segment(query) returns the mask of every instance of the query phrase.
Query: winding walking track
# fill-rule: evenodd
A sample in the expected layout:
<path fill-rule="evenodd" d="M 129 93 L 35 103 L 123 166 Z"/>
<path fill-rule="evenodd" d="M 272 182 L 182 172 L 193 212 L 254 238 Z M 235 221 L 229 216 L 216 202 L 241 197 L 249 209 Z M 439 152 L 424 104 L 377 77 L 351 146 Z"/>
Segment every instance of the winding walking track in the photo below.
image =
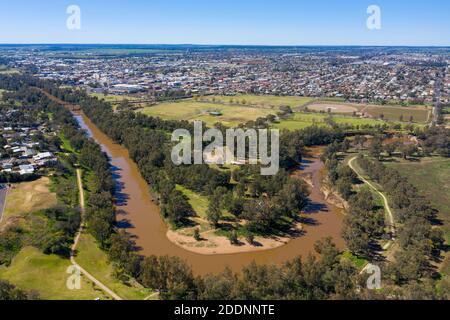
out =
<path fill-rule="evenodd" d="M 80 227 L 75 238 L 74 243 L 71 249 L 70 262 L 71 260 L 72 265 L 76 267 L 84 275 L 91 281 L 109 295 L 116 300 L 123 300 L 123 299 L 101 282 L 79 265 L 75 260 L 76 250 L 79 240 L 84 228 L 84 222 L 85 204 L 84 191 L 82 183 L 81 173 L 81 169 L 76 169 L 77 181 L 79 191 L 80 211 L 81 209 L 82 221 Z"/>
<path fill-rule="evenodd" d="M 384 203 L 384 207 L 388 217 L 390 230 L 391 230 L 392 238 L 383 246 L 383 250 L 387 250 L 387 249 L 391 248 L 395 240 L 395 222 L 393 213 L 388 201 L 387 197 L 375 186 L 370 182 L 362 176 L 362 175 L 354 166 L 354 162 L 357 158 L 357 156 L 351 158 L 348 163 L 349 167 L 357 174 L 358 178 L 366 184 L 373 190 L 377 193 L 382 197 Z"/>

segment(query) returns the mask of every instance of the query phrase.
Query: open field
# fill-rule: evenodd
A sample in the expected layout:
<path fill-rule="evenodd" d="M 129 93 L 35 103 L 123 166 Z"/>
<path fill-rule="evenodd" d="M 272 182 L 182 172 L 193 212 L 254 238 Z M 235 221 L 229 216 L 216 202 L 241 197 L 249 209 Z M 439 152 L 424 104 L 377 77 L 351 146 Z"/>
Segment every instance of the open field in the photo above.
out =
<path fill-rule="evenodd" d="M 137 100 L 137 97 L 132 96 L 128 95 L 116 95 L 108 94 L 108 95 L 97 93 L 91 93 L 90 96 L 95 97 L 96 97 L 101 100 L 102 99 L 103 99 L 107 102 L 114 103 L 119 103 L 124 100 Z"/>
<path fill-rule="evenodd" d="M 172 120 L 202 120 L 210 126 L 218 122 L 228 126 L 233 126 L 278 112 L 280 106 L 287 105 L 297 109 L 311 102 L 307 108 L 318 113 L 296 113 L 293 119 L 285 120 L 275 126 L 276 128 L 293 130 L 305 128 L 315 123 L 319 125 L 327 116 L 328 110 L 333 114 L 342 114 L 342 117 L 334 116 L 335 123 L 346 123 L 356 125 L 373 125 L 383 123 L 377 119 L 383 114 L 385 120 L 399 122 L 402 115 L 404 122 L 409 122 L 411 116 L 414 123 L 427 123 L 431 109 L 424 106 L 412 106 L 408 107 L 396 106 L 367 105 L 350 103 L 342 103 L 338 101 L 321 101 L 313 102 L 314 98 L 300 97 L 289 97 L 254 95 L 240 95 L 236 96 L 209 96 L 183 100 L 176 102 L 167 102 L 137 110 L 146 114 Z M 355 112 L 365 113 L 369 118 L 345 117 Z M 219 116 L 214 116 L 209 113 L 214 110 L 223 114 Z M 124 98 L 111 96 L 109 101 L 113 102 L 117 99 Z"/>
<path fill-rule="evenodd" d="M 94 288 L 92 283 L 88 282 L 82 276 L 81 288 L 78 290 L 69 290 L 66 285 L 67 279 L 71 275 L 67 273 L 67 268 L 71 265 L 69 259 L 64 259 L 56 255 L 46 255 L 42 253 L 37 249 L 33 247 L 24 247 L 13 260 L 10 267 L 0 266 L 0 278 L 7 280 L 20 288 L 24 290 L 38 290 L 41 299 L 56 300 L 93 300 L 97 298 L 104 299 L 108 299 L 99 288 Z"/>
<path fill-rule="evenodd" d="M 357 112 L 358 110 L 359 109 L 349 104 L 331 103 L 314 103 L 307 106 L 308 110 L 328 112 L 329 111 L 332 113 L 350 113 Z"/>
<path fill-rule="evenodd" d="M 314 125 L 325 126 L 327 125 L 325 121 L 330 115 L 318 113 L 295 113 L 293 117 L 285 120 L 281 120 L 280 123 L 275 124 L 274 127 L 280 129 L 295 130 L 302 129 L 309 126 Z M 361 125 L 372 125 L 383 124 L 382 120 L 369 119 L 365 119 L 346 116 L 338 116 L 334 115 L 336 116 L 332 116 L 333 121 L 339 124 Z"/>
<path fill-rule="evenodd" d="M 421 106 L 413 107 L 391 106 L 378 106 L 372 105 L 364 108 L 363 110 L 367 113 L 376 118 L 379 118 L 382 113 L 385 119 L 391 121 L 399 121 L 400 117 L 403 116 L 403 121 L 409 122 L 411 115 L 413 118 L 413 122 L 424 123 L 428 120 L 431 108 L 426 109 L 426 108 Z"/>
<path fill-rule="evenodd" d="M 13 185 L 13 186 L 8 192 L 4 214 L 3 221 L 6 221 L 8 217 L 19 215 L 24 213 L 28 213 L 50 208 L 57 204 L 56 194 L 49 192 L 49 186 L 50 182 L 49 178 L 45 177 L 38 180 L 30 182 L 25 182 Z"/>
<path fill-rule="evenodd" d="M 356 112 L 361 112 L 373 118 L 380 118 L 380 115 L 383 115 L 385 120 L 392 121 L 400 121 L 400 117 L 403 116 L 403 122 L 409 122 L 411 115 L 413 118 L 413 122 L 421 123 L 425 123 L 428 121 L 430 113 L 432 109 L 431 107 L 421 106 L 412 106 L 388 105 L 373 105 L 350 103 L 342 103 L 336 102 L 332 103 L 328 103 L 324 101 L 318 101 L 317 103 L 313 103 L 307 106 L 308 109 L 313 111 L 326 112 L 337 113 L 346 114 Z"/>
<path fill-rule="evenodd" d="M 76 258 L 77 263 L 92 275 L 121 297 L 128 300 L 143 300 L 154 292 L 144 288 L 136 283 L 134 283 L 127 285 L 115 278 L 114 273 L 114 268 L 108 260 L 108 257 L 106 253 L 100 249 L 92 236 L 88 234 L 82 234 L 79 241 Z"/>
<path fill-rule="evenodd" d="M 391 163 L 386 163 L 387 165 L 396 169 L 402 174 L 406 176 L 411 183 L 428 199 L 429 199 L 434 207 L 439 210 L 439 217 L 442 221 L 447 243 L 448 246 L 450 243 L 450 158 L 427 158 L 423 159 L 419 162 L 411 162 L 400 160 L 402 161 Z M 449 271 L 450 269 L 450 256 L 448 253 L 442 269 Z"/>
<path fill-rule="evenodd" d="M 238 95 L 236 96 L 211 96 L 201 97 L 205 101 L 212 102 L 216 102 L 228 104 L 251 105 L 266 108 L 277 109 L 281 106 L 289 106 L 292 108 L 296 108 L 314 100 L 315 99 L 307 97 L 285 96 L 259 95 Z"/>
<path fill-rule="evenodd" d="M 416 186 L 432 203 L 441 213 L 441 219 L 445 219 L 445 225 L 447 226 L 447 230 L 450 231 L 450 159 L 437 157 L 435 158 L 427 158 L 423 159 L 419 162 L 400 161 L 385 164 L 396 169 L 402 174 L 406 176 L 412 184 Z"/>
<path fill-rule="evenodd" d="M 199 120 L 204 121 L 207 125 L 211 126 L 218 122 L 220 122 L 228 126 L 236 126 L 251 120 L 255 120 L 259 117 L 264 117 L 270 114 L 275 114 L 276 111 L 268 109 L 244 106 L 225 105 L 218 103 L 197 102 L 192 99 L 188 99 L 177 102 L 172 102 L 162 103 L 155 106 L 146 107 L 137 111 L 148 115 L 170 120 L 186 120 L 190 121 Z M 220 112 L 222 116 L 213 116 L 208 113 L 214 111 Z"/>

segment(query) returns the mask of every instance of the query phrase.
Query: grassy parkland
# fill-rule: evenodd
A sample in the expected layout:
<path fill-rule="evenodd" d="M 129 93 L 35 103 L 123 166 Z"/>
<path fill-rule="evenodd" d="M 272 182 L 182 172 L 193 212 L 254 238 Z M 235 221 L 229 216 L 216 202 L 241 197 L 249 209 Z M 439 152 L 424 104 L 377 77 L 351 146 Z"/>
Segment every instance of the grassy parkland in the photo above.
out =
<path fill-rule="evenodd" d="M 200 120 L 211 126 L 217 123 L 232 127 L 272 115 L 277 116 L 280 112 L 280 107 L 289 106 L 293 111 L 292 116 L 280 118 L 273 126 L 278 129 L 297 130 L 313 125 L 326 126 L 330 117 L 336 123 L 356 126 L 379 125 L 388 122 L 403 124 L 425 125 L 430 118 L 432 108 L 428 106 L 375 105 L 347 103 L 339 99 L 317 99 L 305 97 L 258 95 L 246 95 L 226 96 L 214 95 L 212 96 L 198 96 L 194 98 L 163 102 L 137 109 L 137 111 L 147 115 L 169 120 L 185 120 L 189 121 Z M 120 97 L 108 97 L 112 101 L 119 101 Z"/>

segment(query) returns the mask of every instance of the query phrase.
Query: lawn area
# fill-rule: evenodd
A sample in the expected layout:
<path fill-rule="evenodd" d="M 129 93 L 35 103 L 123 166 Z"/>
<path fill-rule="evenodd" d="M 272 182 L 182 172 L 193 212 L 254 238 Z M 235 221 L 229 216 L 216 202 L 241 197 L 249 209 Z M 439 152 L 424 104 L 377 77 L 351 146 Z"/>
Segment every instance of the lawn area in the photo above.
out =
<path fill-rule="evenodd" d="M 360 269 L 364 267 L 367 263 L 368 262 L 366 259 L 358 257 L 353 254 L 349 251 L 345 251 L 342 253 L 342 257 L 351 261 L 356 267 Z"/>
<path fill-rule="evenodd" d="M 64 135 L 61 131 L 58 135 L 62 143 L 62 148 L 68 152 L 71 153 L 77 153 L 71 145 L 69 141 Z"/>
<path fill-rule="evenodd" d="M 90 96 L 95 97 L 96 97 L 101 100 L 102 99 L 103 99 L 107 102 L 114 103 L 118 103 L 124 100 L 136 100 L 136 98 L 132 96 L 122 95 L 108 95 L 97 93 L 91 93 Z"/>
<path fill-rule="evenodd" d="M 327 125 L 325 121 L 329 116 L 328 114 L 316 113 L 295 113 L 293 117 L 289 119 L 283 120 L 273 126 L 275 128 L 280 129 L 295 130 L 302 129 L 309 126 L 314 125 L 325 126 Z M 350 117 L 340 116 L 331 116 L 335 123 L 341 124 L 362 125 L 372 125 L 383 124 L 382 120 L 367 119 Z"/>
<path fill-rule="evenodd" d="M 69 259 L 64 259 L 56 255 L 46 255 L 42 253 L 37 249 L 33 247 L 24 247 L 13 260 L 10 267 L 0 266 L 0 278 L 7 280 L 20 288 L 24 290 L 38 290 L 41 299 L 52 300 L 93 300 L 97 298 L 104 299 L 108 299 L 99 288 L 95 288 L 93 284 L 82 277 L 81 289 L 77 290 L 69 290 L 66 285 L 67 279 L 71 275 L 67 273 L 67 268 L 71 265 Z"/>
<path fill-rule="evenodd" d="M 49 188 L 50 182 L 50 178 L 44 177 L 38 180 L 30 182 L 25 182 L 13 185 L 13 188 L 9 190 L 7 195 L 3 221 L 8 220 L 8 217 L 15 216 L 26 213 L 34 212 L 50 208 L 57 204 L 57 199 L 55 193 L 50 192 Z"/>
<path fill-rule="evenodd" d="M 235 104 L 251 105 L 260 107 L 277 109 L 281 106 L 289 106 L 292 108 L 296 108 L 314 100 L 314 98 L 305 97 L 289 96 L 258 95 L 239 95 L 235 96 L 211 96 L 201 97 L 206 101 L 211 102 L 214 100 L 221 103 L 230 104 L 230 103 Z"/>
<path fill-rule="evenodd" d="M 332 113 L 351 113 L 355 111 L 362 111 L 376 119 L 378 119 L 382 113 L 385 120 L 392 121 L 400 121 L 400 117 L 403 116 L 403 122 L 409 122 L 411 115 L 413 118 L 413 122 L 420 123 L 427 123 L 431 111 L 431 107 L 421 106 L 418 105 L 414 106 L 386 105 L 371 105 L 340 102 L 331 103 L 323 100 L 320 100 L 315 103 L 308 105 L 308 109 L 316 111 L 322 111 L 327 112 L 329 108 Z"/>
<path fill-rule="evenodd" d="M 208 199 L 204 196 L 199 194 L 184 187 L 180 185 L 177 185 L 176 188 L 178 190 L 188 197 L 188 201 L 189 203 L 197 214 L 198 216 L 206 219 L 206 214 L 208 207 L 208 203 L 209 203 Z"/>
<path fill-rule="evenodd" d="M 413 122 L 426 123 L 432 108 L 427 109 L 422 106 L 413 107 L 391 106 L 378 106 L 372 105 L 368 106 L 363 110 L 375 118 L 379 118 L 382 113 L 385 120 L 394 121 L 399 121 L 400 117 L 403 116 L 403 122 L 409 122 L 411 115 L 413 118 Z"/>
<path fill-rule="evenodd" d="M 410 182 L 429 199 L 432 203 L 441 213 L 441 219 L 444 219 L 445 225 L 448 231 L 450 231 L 450 159 L 446 158 L 436 157 L 434 158 L 427 158 L 423 159 L 419 162 L 400 161 L 398 162 L 386 163 L 386 165 L 394 168 L 407 177 Z M 450 242 L 450 239 L 446 239 Z"/>
<path fill-rule="evenodd" d="M 145 107 L 137 111 L 148 115 L 170 120 L 186 120 L 190 121 L 199 120 L 203 121 L 209 126 L 213 126 L 215 123 L 220 122 L 226 126 L 233 127 L 251 120 L 255 120 L 259 117 L 264 117 L 270 114 L 276 114 L 275 110 L 254 107 L 244 106 L 226 105 L 218 103 L 197 102 L 192 99 L 187 99 L 182 101 L 162 103 L 154 106 Z M 208 113 L 213 111 L 219 112 L 223 115 L 217 116 L 213 116 Z"/>
<path fill-rule="evenodd" d="M 77 254 L 76 259 L 77 263 L 99 280 L 124 299 L 129 300 L 143 300 L 154 292 L 144 288 L 138 284 L 134 283 L 127 285 L 115 278 L 113 267 L 108 260 L 107 254 L 99 248 L 94 238 L 88 234 L 82 234 L 77 249 Z"/>

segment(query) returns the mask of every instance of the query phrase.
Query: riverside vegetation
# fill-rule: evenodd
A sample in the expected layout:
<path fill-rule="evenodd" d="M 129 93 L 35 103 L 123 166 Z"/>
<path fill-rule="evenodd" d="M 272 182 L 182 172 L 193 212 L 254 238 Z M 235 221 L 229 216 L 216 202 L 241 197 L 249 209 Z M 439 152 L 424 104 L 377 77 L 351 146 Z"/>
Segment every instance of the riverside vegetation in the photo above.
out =
<path fill-rule="evenodd" d="M 317 255 L 293 259 L 280 267 L 252 264 L 244 268 L 240 274 L 227 270 L 219 274 L 196 277 L 188 265 L 176 257 L 141 257 L 136 251 L 129 235 L 116 229 L 114 225 L 114 208 L 111 195 L 113 184 L 106 158 L 97 145 L 78 132 L 74 124 L 70 143 L 77 148 L 77 139 L 84 142 L 78 148 L 82 154 L 85 148 L 85 156 L 80 158 L 99 172 L 98 193 L 89 199 L 89 206 L 96 209 L 87 212 L 88 228 L 107 252 L 121 274 L 135 277 L 142 285 L 159 290 L 162 299 L 305 299 L 426 298 L 448 298 L 446 290 L 436 291 L 431 279 L 420 273 L 414 277 L 397 276 L 394 280 L 397 285 L 378 291 L 366 290 L 363 285 L 365 278 L 351 261 L 343 257 L 330 239 L 321 240 L 315 247 Z M 35 104 L 52 106 L 43 94 L 35 91 L 32 87 L 38 87 L 67 102 L 80 105 L 85 113 L 111 138 L 127 147 L 145 179 L 159 194 L 163 215 L 176 227 L 182 225 L 191 213 L 186 199 L 177 190 L 173 179 L 181 176 L 185 185 L 200 192 L 218 193 L 222 190 L 230 191 L 234 203 L 238 196 L 238 185 L 230 185 L 231 173 L 204 166 L 174 167 L 167 159 L 167 151 L 171 149 L 166 132 L 182 127 L 192 131 L 189 122 L 167 121 L 128 112 L 114 113 L 110 104 L 90 97 L 81 92 L 58 88 L 54 83 L 39 80 L 25 76 L 9 76 L 2 80 L 4 89 L 20 91 L 26 97 L 35 97 Z M 251 204 L 254 199 L 264 199 L 261 210 L 250 215 L 249 222 L 255 222 L 256 232 L 270 232 L 280 218 L 302 208 L 307 200 L 301 183 L 293 181 L 284 173 L 266 180 L 256 179 L 245 169 L 239 171 L 243 176 L 244 202 Z M 335 145 L 343 142 L 346 134 L 338 124 L 329 128 L 311 127 L 300 131 L 284 132 L 281 137 L 281 166 L 286 170 L 299 163 L 303 146 L 330 144 Z M 355 212 L 374 209 L 363 202 L 361 194 L 352 201 Z M 377 218 L 376 223 L 366 227 L 374 237 L 381 232 L 382 222 Z M 432 235 L 413 228 L 407 234 L 414 243 L 415 237 Z M 58 107 L 66 125 L 71 123 L 70 112 Z M 355 179 L 350 173 L 340 170 L 344 179 Z M 290 198 L 291 193 L 284 194 L 278 190 L 294 190 L 297 196 Z M 368 131 L 377 133 L 384 130 L 379 127 L 370 127 Z M 292 204 L 292 208 L 282 208 L 285 203 Z M 405 239 L 405 248 L 411 245 Z"/>

